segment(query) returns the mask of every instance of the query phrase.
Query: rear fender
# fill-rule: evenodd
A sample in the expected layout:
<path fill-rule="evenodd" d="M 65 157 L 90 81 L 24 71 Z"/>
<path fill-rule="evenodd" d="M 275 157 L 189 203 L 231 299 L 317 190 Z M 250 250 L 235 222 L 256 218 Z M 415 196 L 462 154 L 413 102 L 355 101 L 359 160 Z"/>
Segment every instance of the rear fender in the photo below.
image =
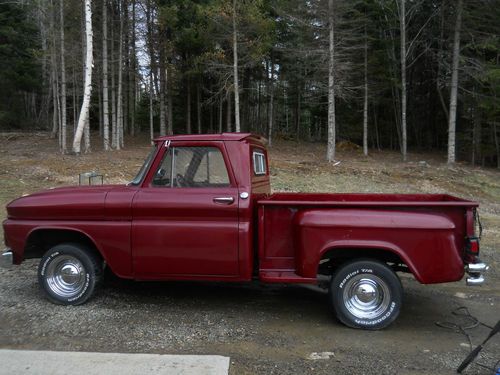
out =
<path fill-rule="evenodd" d="M 329 242 L 321 249 L 316 265 L 316 270 L 319 265 L 320 260 L 324 258 L 327 253 L 331 251 L 334 252 L 343 249 L 363 249 L 368 253 L 372 250 L 384 251 L 395 255 L 404 263 L 419 282 L 423 281 L 420 273 L 415 265 L 403 250 L 396 245 L 392 243 L 384 241 L 367 241 L 345 240 L 340 240 L 336 241 L 334 240 Z"/>

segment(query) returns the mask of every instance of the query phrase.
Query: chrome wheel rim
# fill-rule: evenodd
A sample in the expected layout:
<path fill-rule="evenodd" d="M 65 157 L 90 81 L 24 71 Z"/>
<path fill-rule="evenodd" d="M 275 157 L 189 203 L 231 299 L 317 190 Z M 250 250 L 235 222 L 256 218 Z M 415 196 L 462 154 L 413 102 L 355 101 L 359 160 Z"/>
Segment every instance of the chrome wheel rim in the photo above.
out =
<path fill-rule="evenodd" d="M 76 296 L 83 291 L 85 284 L 85 271 L 83 265 L 77 258 L 70 255 L 60 255 L 54 259 L 48 264 L 46 272 L 46 279 L 49 289 L 55 294 L 64 298 L 70 298 Z"/>
<path fill-rule="evenodd" d="M 390 292 L 386 283 L 380 277 L 370 274 L 362 274 L 352 277 L 346 284 L 343 293 L 343 300 L 346 308 L 354 317 L 361 319 L 373 319 L 382 315 L 388 309 L 390 302 Z"/>

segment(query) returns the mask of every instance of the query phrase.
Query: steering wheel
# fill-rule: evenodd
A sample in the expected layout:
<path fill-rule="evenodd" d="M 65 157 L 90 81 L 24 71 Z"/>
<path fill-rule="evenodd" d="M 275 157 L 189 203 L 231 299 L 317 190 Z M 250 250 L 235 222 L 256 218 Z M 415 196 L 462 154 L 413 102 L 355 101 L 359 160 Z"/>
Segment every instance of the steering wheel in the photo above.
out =
<path fill-rule="evenodd" d="M 177 174 L 176 177 L 176 183 L 177 187 L 186 187 L 187 185 L 185 178 L 181 174 Z"/>

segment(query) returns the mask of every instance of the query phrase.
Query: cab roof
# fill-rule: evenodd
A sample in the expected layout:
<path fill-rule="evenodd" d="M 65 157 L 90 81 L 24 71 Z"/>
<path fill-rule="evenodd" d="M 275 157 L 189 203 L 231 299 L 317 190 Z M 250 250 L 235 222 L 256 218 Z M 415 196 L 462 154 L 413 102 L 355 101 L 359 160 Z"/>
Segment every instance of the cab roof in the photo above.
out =
<path fill-rule="evenodd" d="M 242 141 L 247 139 L 258 142 L 264 144 L 268 142 L 265 138 L 255 134 L 250 133 L 234 132 L 223 132 L 225 133 L 211 134 L 188 134 L 170 135 L 159 137 L 153 140 L 156 142 L 160 142 L 169 140 L 172 141 Z"/>

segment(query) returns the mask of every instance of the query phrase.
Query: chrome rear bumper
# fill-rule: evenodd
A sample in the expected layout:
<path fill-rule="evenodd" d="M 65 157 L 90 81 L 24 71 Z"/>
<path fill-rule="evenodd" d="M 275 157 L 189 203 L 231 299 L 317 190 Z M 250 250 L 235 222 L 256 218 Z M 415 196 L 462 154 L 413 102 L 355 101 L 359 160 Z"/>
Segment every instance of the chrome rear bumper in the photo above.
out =
<path fill-rule="evenodd" d="M 484 263 L 480 262 L 481 263 L 474 263 L 468 264 L 465 266 L 465 270 L 469 276 L 466 280 L 466 285 L 468 286 L 472 286 L 481 285 L 484 283 L 485 279 L 482 272 L 486 272 L 489 268 L 489 266 Z"/>
<path fill-rule="evenodd" d="M 0 261 L 0 267 L 5 268 L 11 268 L 13 264 L 13 252 L 9 249 L 5 249 L 5 251 L 1 254 Z"/>

